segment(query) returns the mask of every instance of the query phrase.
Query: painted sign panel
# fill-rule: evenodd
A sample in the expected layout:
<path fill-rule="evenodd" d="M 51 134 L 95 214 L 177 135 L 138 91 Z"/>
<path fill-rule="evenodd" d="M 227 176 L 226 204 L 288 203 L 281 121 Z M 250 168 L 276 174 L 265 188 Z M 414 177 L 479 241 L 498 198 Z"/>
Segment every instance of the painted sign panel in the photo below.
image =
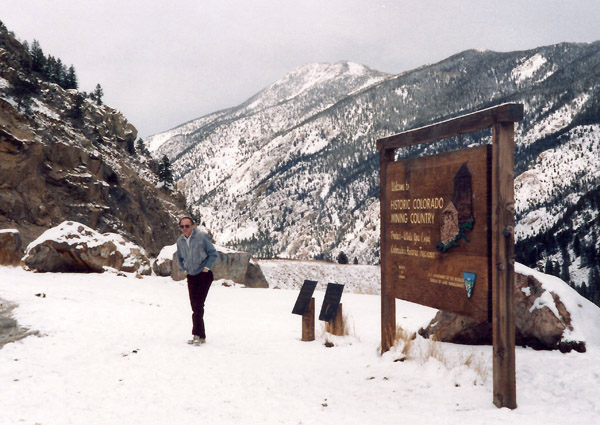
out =
<path fill-rule="evenodd" d="M 310 301 L 312 297 L 318 281 L 305 280 L 299 294 L 291 314 L 304 315 L 308 309 Z"/>
<path fill-rule="evenodd" d="M 321 311 L 320 310 L 319 320 L 329 322 L 333 321 L 335 319 L 340 302 L 344 286 L 344 284 L 328 283 Z"/>
<path fill-rule="evenodd" d="M 489 259 L 491 255 L 490 232 L 490 209 L 491 197 L 490 188 L 491 146 L 487 145 L 433 156 L 407 159 L 389 163 L 386 169 L 386 184 L 382 198 L 386 233 L 382 238 L 382 249 L 386 251 L 383 277 L 387 280 L 385 287 L 394 292 L 396 297 L 443 310 L 482 319 L 489 319 L 491 297 Z"/>

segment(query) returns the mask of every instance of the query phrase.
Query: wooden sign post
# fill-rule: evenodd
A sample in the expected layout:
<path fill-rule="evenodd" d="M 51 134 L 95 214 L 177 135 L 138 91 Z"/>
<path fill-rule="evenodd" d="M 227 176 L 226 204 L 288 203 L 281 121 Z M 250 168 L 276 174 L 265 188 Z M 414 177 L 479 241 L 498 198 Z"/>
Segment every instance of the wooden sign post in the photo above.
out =
<path fill-rule="evenodd" d="M 458 314 L 493 321 L 494 404 L 499 407 L 516 408 L 514 304 L 514 123 L 523 119 L 523 104 L 504 104 L 498 106 L 378 140 L 377 148 L 380 152 L 381 206 L 381 318 L 382 352 L 388 351 L 395 340 L 395 299 L 399 298 Z M 492 144 L 430 156 L 395 161 L 395 149 L 431 142 L 492 127 Z"/>
<path fill-rule="evenodd" d="M 327 331 L 335 335 L 342 336 L 343 334 L 343 326 L 342 305 L 340 302 L 344 286 L 344 284 L 328 283 L 323 303 L 319 317 L 319 320 L 327 322 L 326 327 Z"/>
<path fill-rule="evenodd" d="M 306 342 L 315 341 L 315 297 L 311 298 L 306 311 L 302 316 L 302 335 L 301 340 Z"/>
<path fill-rule="evenodd" d="M 343 336 L 345 332 L 345 326 L 343 316 L 343 305 L 341 302 L 338 306 L 335 316 L 335 318 L 331 321 L 326 322 L 325 328 L 326 332 L 328 332 L 333 335 L 339 336 Z"/>
<path fill-rule="evenodd" d="M 302 341 L 311 341 L 315 340 L 315 300 L 312 296 L 318 282 L 310 280 L 305 280 L 303 284 L 291 314 L 302 315 Z"/>

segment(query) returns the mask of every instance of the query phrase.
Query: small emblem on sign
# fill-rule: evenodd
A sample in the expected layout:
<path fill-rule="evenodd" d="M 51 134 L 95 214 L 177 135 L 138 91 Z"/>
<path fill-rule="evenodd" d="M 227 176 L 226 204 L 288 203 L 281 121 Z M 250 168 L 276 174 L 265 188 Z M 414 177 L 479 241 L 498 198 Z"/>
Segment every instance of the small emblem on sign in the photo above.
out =
<path fill-rule="evenodd" d="M 472 230 L 474 223 L 473 207 L 472 178 L 471 174 L 466 164 L 463 164 L 457 173 L 454 179 L 454 193 L 453 200 L 448 203 L 443 210 L 440 231 L 440 242 L 437 243 L 436 248 L 444 253 L 453 247 L 458 247 L 461 239 L 467 242 L 470 242 L 465 233 Z"/>
<path fill-rule="evenodd" d="M 476 276 L 476 274 L 471 272 L 463 272 L 463 277 L 467 294 L 469 298 L 473 295 L 472 294 L 474 287 Z"/>

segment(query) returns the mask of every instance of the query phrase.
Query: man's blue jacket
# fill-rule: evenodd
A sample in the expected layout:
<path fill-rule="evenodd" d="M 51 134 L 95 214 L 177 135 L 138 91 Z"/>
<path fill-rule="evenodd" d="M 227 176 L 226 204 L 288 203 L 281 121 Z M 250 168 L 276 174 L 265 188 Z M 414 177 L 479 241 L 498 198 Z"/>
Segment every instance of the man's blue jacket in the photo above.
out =
<path fill-rule="evenodd" d="M 218 253 L 207 234 L 194 228 L 189 239 L 189 246 L 183 233 L 177 240 L 177 257 L 180 268 L 191 275 L 196 275 L 202 272 L 204 268 L 211 269 L 218 257 Z"/>

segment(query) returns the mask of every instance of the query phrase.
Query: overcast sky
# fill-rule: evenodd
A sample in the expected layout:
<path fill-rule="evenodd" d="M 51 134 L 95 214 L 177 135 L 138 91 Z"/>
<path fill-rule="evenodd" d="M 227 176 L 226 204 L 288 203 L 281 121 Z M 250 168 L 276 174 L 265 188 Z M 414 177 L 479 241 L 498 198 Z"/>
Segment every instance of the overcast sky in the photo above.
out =
<path fill-rule="evenodd" d="M 45 53 L 58 57 L 66 64 L 75 66 L 80 81 L 80 90 L 91 91 L 98 82 L 103 86 L 105 103 L 122 111 L 143 137 L 166 130 L 219 109 L 237 105 L 300 65 L 313 62 L 354 61 L 378 70 L 395 74 L 438 61 L 466 49 L 481 48 L 499 51 L 523 50 L 561 42 L 588 42 L 600 40 L 600 0 L 441 0 L 437 1 L 419 0 L 248 0 L 2 0 L 0 20 L 22 40 L 39 41 Z"/>

